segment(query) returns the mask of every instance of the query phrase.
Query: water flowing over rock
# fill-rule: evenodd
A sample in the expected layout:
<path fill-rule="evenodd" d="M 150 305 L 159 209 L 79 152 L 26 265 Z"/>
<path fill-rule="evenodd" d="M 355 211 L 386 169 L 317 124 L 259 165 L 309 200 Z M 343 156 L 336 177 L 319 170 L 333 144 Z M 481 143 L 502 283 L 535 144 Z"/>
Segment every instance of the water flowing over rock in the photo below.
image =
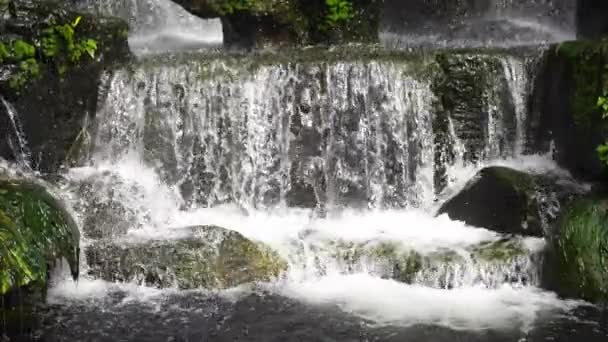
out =
<path fill-rule="evenodd" d="M 446 170 L 457 162 L 471 163 L 491 158 L 513 156 L 520 152 L 524 144 L 527 115 L 520 92 L 530 76 L 525 67 L 528 59 L 514 56 L 463 54 L 429 57 L 411 55 L 367 57 L 350 61 L 323 61 L 324 55 L 309 54 L 300 61 L 269 63 L 263 57 L 223 59 L 176 58 L 165 64 L 152 60 L 110 75 L 108 94 L 104 107 L 99 113 L 95 157 L 98 162 L 115 161 L 134 156 L 157 170 L 162 180 L 179 188 L 186 203 L 206 206 L 234 202 L 248 208 L 280 205 L 323 208 L 340 207 L 391 207 L 418 206 L 430 203 L 448 182 Z"/>

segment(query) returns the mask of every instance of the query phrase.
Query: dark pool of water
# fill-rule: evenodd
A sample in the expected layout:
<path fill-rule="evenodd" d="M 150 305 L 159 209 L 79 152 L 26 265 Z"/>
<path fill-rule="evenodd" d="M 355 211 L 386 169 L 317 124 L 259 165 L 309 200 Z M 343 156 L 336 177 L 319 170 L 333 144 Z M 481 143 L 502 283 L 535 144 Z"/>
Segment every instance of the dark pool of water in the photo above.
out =
<path fill-rule="evenodd" d="M 32 332 L 22 327 L 3 327 L 10 331 L 9 341 L 217 341 L 316 341 L 331 342 L 336 341 L 463 342 L 564 341 L 608 342 L 608 328 L 601 322 L 604 318 L 601 309 L 593 307 L 580 308 L 569 317 L 550 316 L 538 319 L 531 331 L 524 333 L 518 330 L 457 331 L 442 327 L 421 325 L 412 327 L 384 326 L 380 327 L 342 311 L 335 305 L 310 305 L 272 294 L 251 294 L 235 300 L 196 293 L 170 295 L 154 301 L 125 300 L 126 294 L 116 293 L 99 299 L 66 302 L 46 306 L 40 309 L 39 327 Z"/>

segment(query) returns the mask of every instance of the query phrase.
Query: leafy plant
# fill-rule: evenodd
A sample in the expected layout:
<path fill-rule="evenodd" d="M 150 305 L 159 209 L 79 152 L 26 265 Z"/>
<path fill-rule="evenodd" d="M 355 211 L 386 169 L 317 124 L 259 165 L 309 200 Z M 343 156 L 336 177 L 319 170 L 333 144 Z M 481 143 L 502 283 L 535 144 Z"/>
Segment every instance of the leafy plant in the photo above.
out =
<path fill-rule="evenodd" d="M 0 63 L 10 62 L 17 65 L 17 70 L 8 81 L 11 88 L 21 88 L 30 80 L 39 76 L 40 72 L 39 62 L 50 62 L 54 64 L 58 73 L 62 76 L 67 70 L 67 66 L 71 64 L 75 65 L 79 63 L 83 55 L 87 55 L 93 60 L 98 49 L 97 42 L 93 39 L 87 38 L 77 39 L 76 30 L 82 20 L 82 16 L 78 16 L 71 22 L 60 25 L 55 24 L 43 30 L 39 38 L 35 39 L 36 43 L 32 43 L 21 40 L 16 40 L 12 42 L 8 46 L 0 42 Z"/>
<path fill-rule="evenodd" d="M 68 23 L 61 25 L 56 25 L 44 30 L 41 42 L 42 51 L 45 57 L 50 58 L 56 57 L 60 54 L 62 46 L 65 47 L 66 52 L 69 59 L 72 63 L 78 63 L 80 60 L 83 54 L 87 54 L 90 58 L 94 59 L 97 48 L 97 43 L 95 40 L 88 38 L 81 39 L 77 41 L 75 38 L 75 30 L 81 21 L 82 17 L 78 16 L 72 23 Z"/>
<path fill-rule="evenodd" d="M 326 4 L 328 11 L 326 18 L 326 24 L 330 26 L 335 26 L 340 23 L 350 21 L 354 16 L 354 12 L 352 3 L 348 0 L 326 0 Z"/>

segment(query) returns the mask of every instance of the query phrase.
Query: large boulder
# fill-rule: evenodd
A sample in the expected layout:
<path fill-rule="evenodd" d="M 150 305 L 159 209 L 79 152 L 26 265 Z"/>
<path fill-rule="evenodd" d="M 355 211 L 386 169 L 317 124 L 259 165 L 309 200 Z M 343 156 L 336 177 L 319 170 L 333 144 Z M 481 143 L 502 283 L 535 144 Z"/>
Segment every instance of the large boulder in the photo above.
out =
<path fill-rule="evenodd" d="M 551 271 L 546 280 L 545 286 L 555 291 L 562 296 L 584 299 L 593 302 L 599 302 L 608 298 L 608 204 L 605 200 L 589 199 L 584 199 L 571 204 L 564 212 L 561 218 L 558 232 L 551 240 L 550 256 L 547 269 Z"/>
<path fill-rule="evenodd" d="M 561 205 L 572 198 L 581 191 L 575 184 L 558 181 L 555 177 L 547 176 L 533 175 L 503 167 L 490 167 L 481 170 L 473 179 L 466 184 L 465 188 L 441 206 L 438 214 L 447 214 L 451 219 L 462 221 L 470 225 L 484 228 L 501 233 L 541 237 L 550 235 L 550 227 L 555 220 Z"/>
<path fill-rule="evenodd" d="M 249 240 L 237 232 L 213 226 L 191 227 L 180 231 L 188 236 L 174 240 L 152 240 L 144 242 L 97 242 L 86 248 L 86 253 L 90 274 L 111 281 L 127 282 L 132 281 L 161 288 L 176 286 L 181 289 L 205 288 L 209 289 L 228 288 L 255 281 L 268 281 L 281 275 L 287 269 L 287 263 L 272 250 L 264 245 Z"/>
<path fill-rule="evenodd" d="M 44 172 L 54 172 L 63 164 L 71 165 L 83 162 L 91 140 L 90 125 L 97 110 L 101 75 L 112 66 L 129 58 L 129 50 L 127 40 L 128 26 L 122 20 L 98 17 L 71 11 L 69 2 L 48 0 L 37 1 L 25 0 L 9 0 L 9 15 L 2 19 L 0 25 L 5 28 L 0 35 L 0 48 L 4 47 L 8 55 L 0 58 L 0 92 L 3 98 L 13 105 L 32 156 L 34 168 Z M 0 136 L 14 138 L 15 133 L 4 106 L 0 105 Z M 0 156 L 9 159 L 17 159 L 5 138 L 0 143 Z M 67 26 L 72 27 L 73 35 L 60 33 L 70 31 Z"/>
<path fill-rule="evenodd" d="M 30 285 L 39 285 L 43 287 L 46 283 L 49 269 L 49 265 L 54 265 L 57 260 L 64 259 L 69 263 L 73 276 L 77 278 L 79 270 L 79 232 L 77 226 L 59 202 L 43 187 L 37 184 L 25 181 L 0 180 L 0 295 L 4 295 L 11 291 Z"/>

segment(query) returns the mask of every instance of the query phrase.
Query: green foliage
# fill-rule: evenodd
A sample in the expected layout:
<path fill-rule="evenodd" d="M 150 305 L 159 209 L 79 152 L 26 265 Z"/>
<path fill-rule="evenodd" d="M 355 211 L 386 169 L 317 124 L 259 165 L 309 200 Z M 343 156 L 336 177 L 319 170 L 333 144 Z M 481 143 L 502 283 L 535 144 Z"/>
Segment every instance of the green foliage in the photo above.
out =
<path fill-rule="evenodd" d="M 0 42 L 0 64 L 2 63 L 10 57 L 10 52 L 6 45 L 2 42 Z"/>
<path fill-rule="evenodd" d="M 12 47 L 13 52 L 12 54 L 13 58 L 20 61 L 34 57 L 36 53 L 36 49 L 33 45 L 26 42 L 22 40 L 17 40 L 13 42 Z"/>
<path fill-rule="evenodd" d="M 556 245 L 559 283 L 560 291 L 564 295 L 581 298 L 595 302 L 605 299 L 608 292 L 608 274 L 606 270 L 608 263 L 608 218 L 606 211 L 605 204 L 588 201 L 583 201 L 572 206 L 567 210 L 561 223 Z"/>
<path fill-rule="evenodd" d="M 352 3 L 348 0 L 326 0 L 326 4 L 328 12 L 326 18 L 326 24 L 332 27 L 344 22 L 348 22 L 350 20 L 354 17 L 354 12 Z"/>
<path fill-rule="evenodd" d="M 598 156 L 600 160 L 604 165 L 608 166 L 608 142 L 603 143 L 605 144 L 600 144 L 596 149 Z M 602 111 L 602 118 L 607 120 L 608 116 L 608 95 L 598 97 L 597 105 Z"/>
<path fill-rule="evenodd" d="M 66 54 L 70 62 L 76 64 L 80 61 L 81 57 L 85 54 L 94 60 L 97 49 L 97 41 L 87 38 L 76 40 L 75 31 L 81 20 L 79 15 L 72 23 L 68 23 L 61 25 L 56 25 L 44 30 L 41 41 L 42 54 L 47 58 L 58 58 L 63 51 Z"/>
<path fill-rule="evenodd" d="M 53 24 L 49 27 L 42 30 L 40 36 L 32 43 L 21 40 L 16 40 L 10 43 L 10 50 L 5 44 L 0 42 L 0 63 L 12 63 L 17 65 L 18 67 L 9 80 L 9 85 L 11 88 L 18 89 L 24 86 L 30 80 L 39 77 L 40 73 L 40 68 L 39 63 L 48 62 L 54 64 L 56 69 L 61 76 L 67 71 L 67 65 L 77 65 L 81 60 L 83 55 L 89 56 L 93 60 L 98 48 L 97 43 L 94 39 L 86 38 L 77 39 L 76 29 L 83 18 L 79 16 L 72 22 L 60 25 Z"/>
<path fill-rule="evenodd" d="M 18 72 L 11 77 L 9 81 L 10 88 L 19 88 L 26 84 L 28 80 L 37 78 L 40 74 L 40 68 L 35 58 L 29 58 L 24 60 L 19 63 L 19 67 Z"/>
<path fill-rule="evenodd" d="M 252 5 L 250 0 L 228 0 L 230 1 L 225 1 L 221 4 L 220 11 L 224 13 L 225 14 L 233 14 L 236 12 L 245 10 L 249 9 Z"/>
<path fill-rule="evenodd" d="M 45 284 L 47 276 L 47 265 L 62 257 L 67 259 L 75 274 L 78 269 L 78 234 L 77 229 L 67 214 L 59 207 L 57 202 L 42 188 L 33 184 L 0 181 L 0 295 L 4 294 L 10 290 L 34 283 Z"/>

